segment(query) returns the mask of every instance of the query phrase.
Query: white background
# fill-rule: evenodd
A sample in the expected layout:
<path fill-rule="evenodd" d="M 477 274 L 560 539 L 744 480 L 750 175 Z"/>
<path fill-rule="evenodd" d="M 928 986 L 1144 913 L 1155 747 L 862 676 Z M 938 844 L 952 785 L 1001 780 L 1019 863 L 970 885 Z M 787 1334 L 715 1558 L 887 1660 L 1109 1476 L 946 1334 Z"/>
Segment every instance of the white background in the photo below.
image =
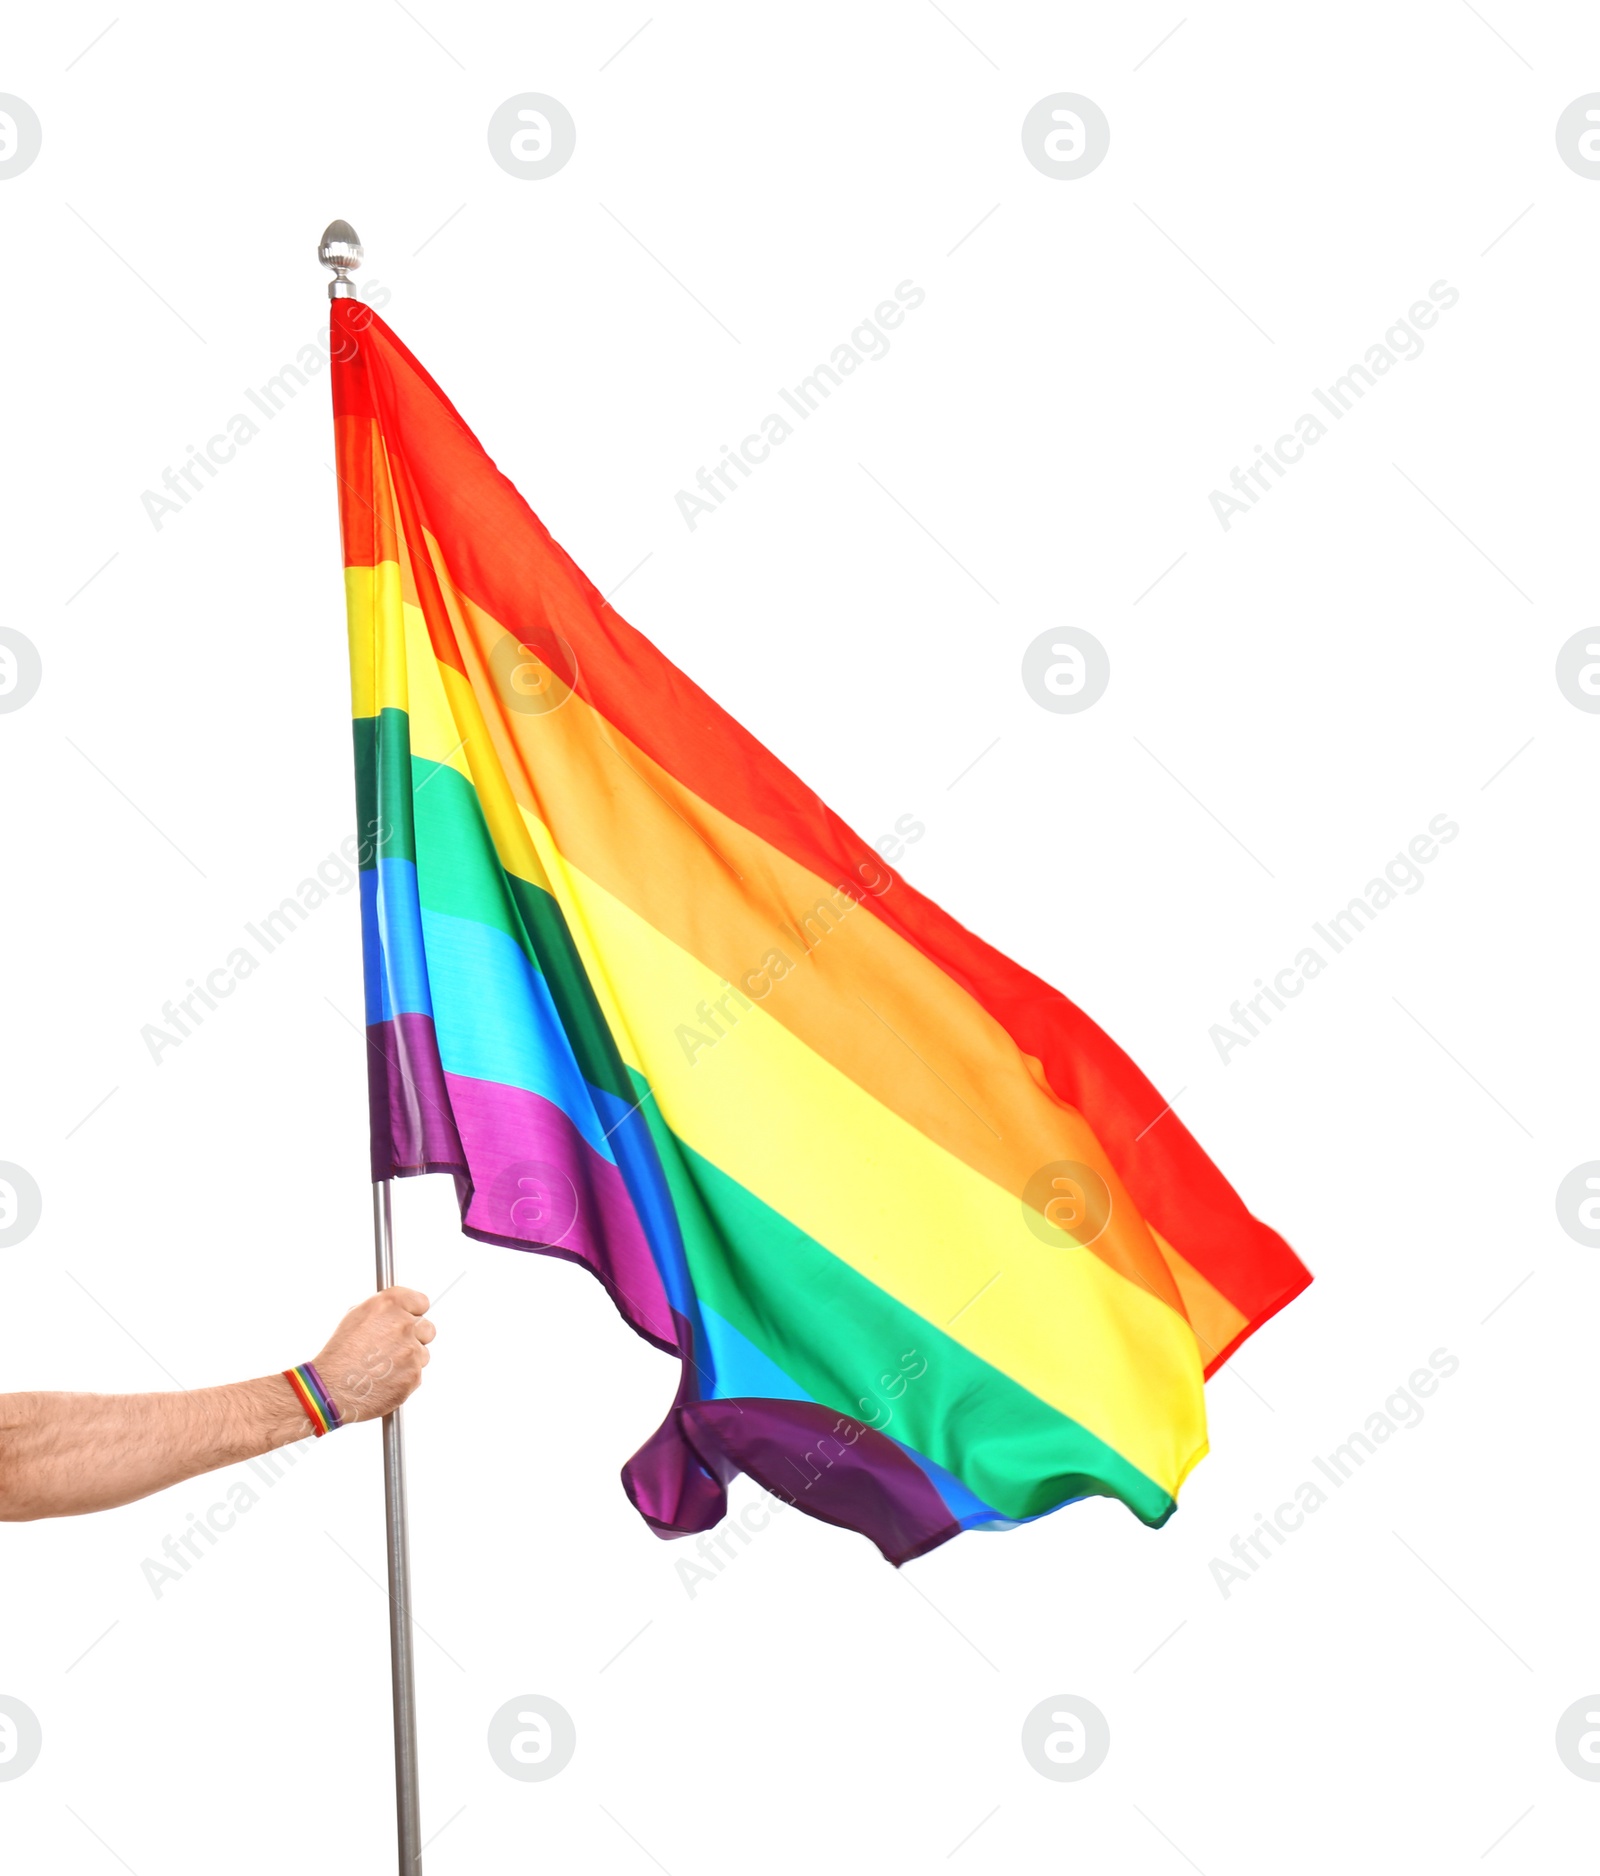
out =
<path fill-rule="evenodd" d="M 665 1413 L 676 1376 L 573 1267 L 466 1243 L 443 1179 L 397 1192 L 401 1275 L 442 1297 L 435 1362 L 409 1416 L 429 1870 L 1102 1870 L 1571 1869 L 1592 1853 L 1600 1795 L 1557 1758 L 1556 1719 L 1599 1685 L 1592 1511 L 1596 1257 L 1559 1228 L 1556 1185 L 1598 1152 L 1592 1081 L 1595 738 L 1554 682 L 1557 649 L 1593 619 L 1600 191 L 1558 159 L 1556 117 L 1600 81 L 1600 18 L 1573 5 L 1103 6 L 516 7 L 366 4 L 124 10 L 73 2 L 13 18 L 1 79 L 44 123 L 38 162 L 2 184 L 4 622 L 40 647 L 42 689 L 0 725 L 7 899 L 1 1153 L 39 1181 L 43 1223 L 0 1257 L 0 1388 L 137 1389 L 238 1379 L 306 1358 L 371 1280 L 356 902 L 337 897 L 158 1067 L 139 1034 L 354 826 L 331 429 L 321 377 L 158 531 L 139 500 L 325 324 L 315 239 L 334 214 L 357 225 L 394 324 L 561 540 L 621 609 L 871 837 L 910 812 L 928 828 L 904 864 L 916 884 L 1088 1008 L 1150 1073 L 1257 1212 L 1286 1233 L 1318 1278 L 1210 1387 L 1213 1450 L 1162 1533 L 1095 1502 L 1005 1536 L 967 1536 L 897 1574 L 853 1536 L 785 1514 L 695 1593 L 622 1496 L 616 1471 Z M 140 1569 L 228 1477 L 86 1520 L 5 1528 L 0 1689 L 39 1714 L 44 1753 L 0 1798 L 8 1870 L 393 1869 L 379 1440 L 370 1426 L 320 1444 L 159 1599 Z M 927 303 L 717 514 L 688 530 L 673 498 L 906 278 Z M 1207 1033 L 1440 812 L 1461 835 L 1269 1030 L 1223 1065 Z M 1440 1347 L 1460 1372 L 1255 1575 L 1224 1599 L 1208 1567 Z M 1207 500 L 1440 279 L 1460 304 L 1228 532 Z M 490 112 L 528 89 L 559 97 L 578 123 L 576 156 L 547 181 L 514 180 L 489 159 Z M 1047 1782 L 1022 1757 L 1023 1716 L 1057 1693 L 1093 1700 L 1110 1721 L 1110 1757 L 1083 1783 Z M 549 1783 L 508 1780 L 485 1749 L 489 1716 L 529 1692 L 571 1711 L 578 1753 Z M 1107 646 L 1111 686 L 1083 715 L 1048 715 L 1021 687 L 1023 649 L 1068 623 Z M 1023 114 L 1063 89 L 1106 111 L 1111 154 L 1081 181 L 1050 180 L 1024 160 Z"/>

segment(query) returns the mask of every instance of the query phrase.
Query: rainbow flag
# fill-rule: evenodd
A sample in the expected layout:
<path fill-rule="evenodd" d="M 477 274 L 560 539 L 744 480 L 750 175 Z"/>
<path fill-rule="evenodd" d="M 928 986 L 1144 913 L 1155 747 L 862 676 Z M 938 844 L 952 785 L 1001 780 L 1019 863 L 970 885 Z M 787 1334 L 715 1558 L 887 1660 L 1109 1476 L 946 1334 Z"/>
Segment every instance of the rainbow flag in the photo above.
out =
<path fill-rule="evenodd" d="M 1081 1010 L 932 904 L 607 603 L 524 503 L 417 360 L 370 308 L 333 301 L 333 383 L 355 721 L 373 1178 L 450 1171 L 469 1236 L 587 1265 L 635 1331 L 680 1360 L 678 1387 L 663 1423 L 622 1470 L 625 1490 L 659 1534 L 706 1531 L 726 1513 L 726 1483 L 741 1471 L 815 1517 L 863 1533 L 898 1564 L 968 1529 L 1027 1521 L 1084 1495 L 1110 1495 L 1158 1527 L 1207 1444 L 1202 1378 L 1311 1279 L 1287 1245 L 1250 1213 L 1142 1073 Z"/>

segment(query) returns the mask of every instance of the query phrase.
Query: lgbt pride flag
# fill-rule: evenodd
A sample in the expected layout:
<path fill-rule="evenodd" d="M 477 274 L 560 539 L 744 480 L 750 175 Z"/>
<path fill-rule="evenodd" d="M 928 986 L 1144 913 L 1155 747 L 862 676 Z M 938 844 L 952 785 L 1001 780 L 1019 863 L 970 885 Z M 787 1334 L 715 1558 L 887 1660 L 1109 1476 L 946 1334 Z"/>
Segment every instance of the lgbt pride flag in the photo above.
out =
<path fill-rule="evenodd" d="M 347 588 L 358 800 L 366 854 L 362 890 L 373 1177 L 452 1172 L 468 1235 L 585 1264 L 637 1332 L 681 1362 L 675 1400 L 622 1476 L 641 1515 L 665 1536 L 712 1527 L 740 1470 L 815 1517 L 864 1533 L 898 1564 L 969 1528 L 1027 1520 L 1087 1494 L 1110 1495 L 1158 1526 L 1206 1445 L 1202 1377 L 1310 1280 L 1283 1240 L 1253 1217 L 1144 1076 L 1085 1014 L 920 895 L 792 773 L 613 610 L 501 475 L 444 395 L 384 322 L 351 298 L 333 301 L 333 388 Z"/>

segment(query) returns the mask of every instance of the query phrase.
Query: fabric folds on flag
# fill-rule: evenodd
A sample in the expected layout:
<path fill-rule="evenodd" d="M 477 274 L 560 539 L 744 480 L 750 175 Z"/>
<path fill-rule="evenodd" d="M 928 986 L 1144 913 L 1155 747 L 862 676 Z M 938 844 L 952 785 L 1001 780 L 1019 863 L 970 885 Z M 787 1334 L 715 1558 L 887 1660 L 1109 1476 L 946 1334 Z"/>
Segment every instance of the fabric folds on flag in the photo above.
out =
<path fill-rule="evenodd" d="M 1250 1213 L 1143 1074 L 1083 1012 L 937 908 L 610 606 L 499 472 L 439 388 L 380 318 L 349 298 L 333 302 L 333 385 L 354 705 L 373 1177 L 453 1173 L 468 1235 L 585 1264 L 638 1333 L 681 1362 L 666 1420 L 623 1470 L 625 1490 L 659 1534 L 706 1531 L 726 1513 L 726 1484 L 741 1471 L 815 1517 L 863 1533 L 898 1564 L 969 1528 L 1026 1521 L 1086 1495 L 1109 1495 L 1159 1526 L 1207 1444 L 1202 1378 L 1311 1279 L 1284 1242 Z"/>

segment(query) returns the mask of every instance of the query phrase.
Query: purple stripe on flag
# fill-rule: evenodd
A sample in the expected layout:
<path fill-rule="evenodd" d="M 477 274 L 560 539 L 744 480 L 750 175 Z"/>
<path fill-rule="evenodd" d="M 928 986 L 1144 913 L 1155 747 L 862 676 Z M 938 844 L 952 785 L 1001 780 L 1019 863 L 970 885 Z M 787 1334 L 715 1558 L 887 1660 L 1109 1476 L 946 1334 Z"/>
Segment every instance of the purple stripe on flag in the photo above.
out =
<path fill-rule="evenodd" d="M 866 1535 L 896 1566 L 921 1555 L 958 1533 L 960 1525 L 926 1474 L 893 1440 L 859 1422 L 813 1402 L 768 1399 L 684 1400 L 684 1389 L 665 1423 L 623 1470 L 623 1483 L 633 1503 L 661 1537 L 711 1530 L 727 1513 L 725 1482 L 742 1470 L 779 1499 L 822 1520 Z"/>
<path fill-rule="evenodd" d="M 618 1166 L 595 1152 L 560 1108 L 531 1091 L 446 1073 L 443 1079 L 473 1185 L 462 1226 L 472 1236 L 514 1248 L 542 1249 L 585 1265 L 600 1279 L 627 1321 L 650 1340 L 672 1353 L 680 1347 L 674 1319 L 653 1255 Z"/>
<path fill-rule="evenodd" d="M 431 1016 L 403 1014 L 367 1027 L 372 1173 L 374 1181 L 431 1171 L 465 1171 L 467 1163 L 452 1112 Z"/>
<path fill-rule="evenodd" d="M 367 1028 L 373 1180 L 438 1171 L 454 1172 L 465 1232 L 477 1238 L 513 1248 L 542 1250 L 584 1265 L 598 1277 L 631 1327 L 671 1354 L 679 1352 L 678 1330 L 653 1256 L 619 1168 L 595 1153 L 559 1107 L 524 1089 L 445 1073 L 442 1068 L 432 1017 L 407 1012 Z"/>

